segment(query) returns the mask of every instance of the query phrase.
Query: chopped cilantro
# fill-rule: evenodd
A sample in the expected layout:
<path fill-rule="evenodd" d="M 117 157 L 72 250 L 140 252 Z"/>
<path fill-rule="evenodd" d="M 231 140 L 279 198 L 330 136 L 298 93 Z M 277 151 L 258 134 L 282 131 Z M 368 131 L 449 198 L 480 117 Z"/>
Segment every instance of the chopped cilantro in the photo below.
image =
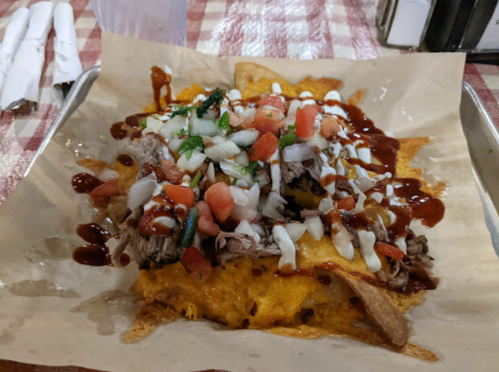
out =
<path fill-rule="evenodd" d="M 225 90 L 217 88 L 198 108 L 197 106 L 196 113 L 198 118 L 202 118 L 203 116 L 212 105 L 220 105 L 220 103 L 224 100 L 225 96 Z"/>
<path fill-rule="evenodd" d="M 289 132 L 282 136 L 280 137 L 278 141 L 278 144 L 281 150 L 288 146 L 292 144 L 296 136 L 294 133 Z"/>
<path fill-rule="evenodd" d="M 489 154 L 493 153 L 493 150 L 491 149 L 489 149 Z"/>
<path fill-rule="evenodd" d="M 189 185 L 189 188 L 193 189 L 198 183 L 201 178 L 202 175 L 200 171 L 198 171 L 196 175 Z"/>
<path fill-rule="evenodd" d="M 147 118 L 143 118 L 145 119 L 142 119 L 139 123 L 140 126 L 144 128 L 148 127 L 147 126 Z"/>
<path fill-rule="evenodd" d="M 258 161 L 254 161 L 250 163 L 249 164 L 246 168 L 246 169 L 254 175 L 260 168 Z"/>
<path fill-rule="evenodd" d="M 218 124 L 218 127 L 223 130 L 228 131 L 231 129 L 229 122 L 229 114 L 227 110 L 221 117 Z"/>
<path fill-rule="evenodd" d="M 176 104 L 175 109 L 172 113 L 171 118 L 173 118 L 176 116 L 178 116 L 187 117 L 191 111 L 192 111 L 197 107 L 189 107 L 181 105 L 177 105 Z"/>
<path fill-rule="evenodd" d="M 296 125 L 289 125 L 287 126 L 288 130 L 295 130 L 296 129 Z"/>
<path fill-rule="evenodd" d="M 268 118 L 272 119 L 273 117 L 273 116 L 272 112 L 269 112 L 269 114 L 265 116 Z"/>
<path fill-rule="evenodd" d="M 179 137 L 180 137 L 188 133 L 186 129 L 184 128 L 182 128 L 178 133 L 177 131 L 176 136 Z"/>
<path fill-rule="evenodd" d="M 187 140 L 183 142 L 180 148 L 180 154 L 185 154 L 186 160 L 190 160 L 194 150 L 197 149 L 204 150 L 204 146 L 202 138 L 199 136 L 192 136 L 187 139 Z"/>
<path fill-rule="evenodd" d="M 237 182 L 237 180 L 238 179 L 234 178 L 231 183 L 232 186 L 235 186 Z"/>
<path fill-rule="evenodd" d="M 301 109 L 301 107 L 297 107 L 297 111 Z"/>
<path fill-rule="evenodd" d="M 246 167 L 242 167 L 242 166 L 235 165 L 233 168 L 235 171 L 239 173 L 244 175 L 248 173 L 248 169 L 247 171 Z"/>

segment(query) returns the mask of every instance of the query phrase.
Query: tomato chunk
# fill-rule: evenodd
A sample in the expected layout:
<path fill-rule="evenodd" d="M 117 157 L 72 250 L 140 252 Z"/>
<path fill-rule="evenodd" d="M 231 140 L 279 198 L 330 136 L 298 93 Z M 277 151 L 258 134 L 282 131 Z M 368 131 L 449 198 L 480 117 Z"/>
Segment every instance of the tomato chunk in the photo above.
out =
<path fill-rule="evenodd" d="M 276 109 L 272 109 L 260 107 L 257 110 L 254 120 L 254 128 L 258 130 L 262 133 L 272 132 L 273 134 L 277 134 L 280 128 L 284 126 L 284 121 L 279 121 L 280 115 L 280 111 Z"/>
<path fill-rule="evenodd" d="M 274 107 L 282 111 L 284 110 L 284 104 L 280 96 L 266 96 L 259 101 L 259 107 L 264 107 L 265 105 L 269 105 Z"/>
<path fill-rule="evenodd" d="M 346 210 L 348 211 L 354 209 L 356 205 L 355 200 L 352 195 L 349 196 L 337 202 L 337 208 L 340 209 Z"/>
<path fill-rule="evenodd" d="M 338 120 L 332 116 L 328 116 L 322 120 L 320 127 L 320 133 L 324 138 L 328 138 L 335 133 L 336 133 L 340 132 L 341 128 Z"/>
<path fill-rule="evenodd" d="M 205 194 L 204 198 L 210 207 L 217 220 L 222 223 L 226 221 L 230 215 L 235 204 L 230 192 L 229 186 L 223 182 L 219 182 L 209 187 Z"/>
<path fill-rule="evenodd" d="M 102 184 L 91 191 L 90 196 L 96 205 L 103 207 L 108 203 L 110 197 L 120 194 L 120 189 L 117 183 L 117 180 L 112 180 Z"/>
<path fill-rule="evenodd" d="M 248 151 L 249 161 L 251 162 L 259 160 L 265 162 L 272 156 L 277 148 L 278 140 L 276 136 L 269 132 L 267 132 L 258 139 Z"/>
<path fill-rule="evenodd" d="M 165 195 L 175 204 L 181 204 L 187 207 L 191 207 L 194 203 L 194 193 L 192 189 L 186 186 L 166 185 L 162 188 L 165 192 Z"/>
<path fill-rule="evenodd" d="M 381 253 L 387 256 L 399 261 L 403 259 L 405 255 L 403 251 L 398 248 L 388 244 L 381 242 L 376 242 L 376 247 L 379 251 Z"/>
<path fill-rule="evenodd" d="M 191 274 L 193 276 L 197 277 L 201 280 L 207 279 L 210 275 L 212 273 L 213 269 L 209 261 L 205 259 L 201 252 L 195 247 L 189 247 L 191 248 L 186 248 L 180 260 L 184 266 Z"/>
<path fill-rule="evenodd" d="M 229 122 L 230 126 L 235 127 L 241 127 L 244 129 L 251 128 L 253 125 L 253 119 L 240 114 L 229 112 Z"/>
<path fill-rule="evenodd" d="M 214 222 L 213 216 L 209 204 L 203 201 L 196 202 L 196 206 L 199 210 L 198 231 L 207 235 L 212 236 L 216 236 L 219 234 L 220 230 L 219 226 Z"/>
<path fill-rule="evenodd" d="M 307 105 L 301 109 L 297 111 L 296 116 L 296 128 L 295 133 L 300 137 L 305 138 L 309 138 L 313 136 L 315 132 L 314 125 L 315 118 L 320 110 L 319 106 L 313 105 Z"/>

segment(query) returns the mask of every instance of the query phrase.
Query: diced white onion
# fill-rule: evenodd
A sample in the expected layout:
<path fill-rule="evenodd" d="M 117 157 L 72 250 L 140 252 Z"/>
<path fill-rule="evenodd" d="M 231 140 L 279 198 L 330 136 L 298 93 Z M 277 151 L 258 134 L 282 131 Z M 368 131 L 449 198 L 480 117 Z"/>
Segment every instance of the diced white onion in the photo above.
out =
<path fill-rule="evenodd" d="M 279 149 L 276 149 L 274 153 L 270 158 L 271 167 L 272 189 L 270 190 L 280 193 L 281 175 L 281 171 L 279 161 Z"/>
<path fill-rule="evenodd" d="M 260 234 L 256 233 L 252 226 L 253 225 L 248 222 L 248 220 L 244 219 L 245 220 L 241 220 L 241 221 L 234 231 L 235 231 L 235 233 L 245 234 L 250 236 L 254 238 L 254 239 L 257 244 L 260 243 L 261 239 Z"/>
<path fill-rule="evenodd" d="M 182 144 L 185 140 L 186 139 L 180 139 L 176 137 L 171 140 L 170 141 L 168 144 L 169 147 L 172 152 L 176 153 L 179 151 Z"/>
<path fill-rule="evenodd" d="M 156 178 L 155 173 L 152 173 L 147 176 L 134 183 L 130 188 L 128 194 L 127 207 L 133 212 L 139 207 L 145 203 L 151 198 L 156 187 Z"/>
<path fill-rule="evenodd" d="M 226 139 L 225 137 L 221 136 L 215 136 L 210 139 L 211 141 L 214 145 L 218 145 L 224 143 Z"/>
<path fill-rule="evenodd" d="M 315 132 L 313 137 L 312 138 L 308 140 L 309 144 L 314 145 L 320 149 L 322 150 L 326 149 L 329 145 L 327 140 L 319 134 L 320 133 Z"/>
<path fill-rule="evenodd" d="M 242 221 L 243 220 L 247 220 L 251 221 L 254 220 L 257 214 L 257 211 L 249 207 L 245 207 L 236 204 L 233 208 L 231 214 L 231 215 L 234 219 Z"/>
<path fill-rule="evenodd" d="M 333 201 L 331 197 L 332 196 L 327 195 L 329 196 L 324 197 L 319 204 L 318 209 L 321 213 L 322 214 L 328 214 L 334 207 Z"/>
<path fill-rule="evenodd" d="M 324 234 L 324 227 L 321 218 L 318 216 L 310 216 L 305 218 L 305 220 L 304 224 L 306 225 L 308 233 L 311 235 L 314 240 L 319 241 L 321 240 Z"/>
<path fill-rule="evenodd" d="M 283 219 L 281 212 L 285 204 L 287 204 L 286 200 L 277 193 L 273 191 L 269 193 L 269 194 L 262 211 L 262 215 L 275 219 Z"/>
<path fill-rule="evenodd" d="M 293 270 L 296 270 L 296 249 L 294 244 L 288 234 L 285 228 L 281 225 L 274 226 L 272 234 L 275 242 L 277 243 L 281 251 L 281 257 L 278 264 L 279 269 L 283 268 L 290 265 Z"/>
<path fill-rule="evenodd" d="M 249 173 L 244 173 L 244 174 L 239 171 L 238 168 L 233 168 L 236 166 L 233 164 L 225 161 L 221 161 L 219 164 L 222 171 L 223 172 L 229 176 L 246 181 L 247 182 L 252 182 L 252 175 Z"/>
<path fill-rule="evenodd" d="M 215 170 L 214 165 L 211 161 L 208 166 L 207 172 L 207 176 L 208 180 L 209 180 L 213 183 L 215 183 Z"/>
<path fill-rule="evenodd" d="M 381 262 L 374 250 L 374 246 L 376 239 L 375 234 L 371 231 L 362 230 L 358 230 L 359 241 L 362 255 L 368 267 L 369 271 L 374 272 L 378 272 L 381 268 Z"/>
<path fill-rule="evenodd" d="M 294 126 L 296 122 L 296 117 L 294 116 L 288 116 L 288 117 L 284 119 L 284 122 L 286 126 L 286 128 L 289 126 Z"/>
<path fill-rule="evenodd" d="M 237 89 L 232 89 L 228 94 L 230 101 L 241 100 L 242 100 L 242 96 L 240 91 Z"/>
<path fill-rule="evenodd" d="M 258 185 L 258 184 L 255 183 L 250 189 L 245 191 L 247 196 L 249 200 L 249 202 L 248 206 L 256 210 L 257 210 L 259 202 L 260 193 L 260 189 Z"/>
<path fill-rule="evenodd" d="M 250 202 L 250 201 L 244 190 L 238 187 L 234 186 L 229 186 L 230 193 L 236 205 L 237 204 L 243 206 L 248 206 Z"/>
<path fill-rule="evenodd" d="M 202 94 L 197 95 L 194 99 L 193 102 L 194 103 L 201 101 L 205 101 L 207 99 L 206 95 Z"/>
<path fill-rule="evenodd" d="M 348 151 L 350 159 L 351 158 L 353 158 L 357 159 L 358 157 L 358 156 L 355 149 L 352 144 L 348 144 L 343 147 Z"/>
<path fill-rule="evenodd" d="M 236 163 L 241 166 L 245 167 L 249 165 L 249 159 L 247 153 L 243 151 L 240 152 L 240 153 L 236 155 L 235 160 Z"/>
<path fill-rule="evenodd" d="M 220 162 L 224 160 L 232 157 L 236 155 L 241 152 L 240 148 L 236 144 L 230 140 L 226 140 L 226 141 L 220 144 L 210 147 L 205 150 L 205 154 L 211 159 L 215 161 L 219 161 Z"/>
<path fill-rule="evenodd" d="M 315 154 L 312 146 L 308 144 L 304 143 L 305 144 L 296 144 L 285 147 L 283 151 L 283 157 L 284 161 L 289 162 L 301 162 L 305 160 L 313 158 Z"/>
<path fill-rule="evenodd" d="M 197 151 L 194 151 L 191 156 L 189 160 L 188 161 L 184 153 L 178 160 L 177 165 L 180 169 L 188 171 L 193 173 L 194 172 L 199 169 L 204 162 L 206 158 L 206 155 L 201 153 Z"/>
<path fill-rule="evenodd" d="M 146 128 L 149 129 L 153 130 L 155 132 L 159 132 L 162 127 L 163 127 L 164 123 L 153 116 L 148 116 L 147 119 L 146 124 Z"/>
<path fill-rule="evenodd" d="M 193 116 L 189 122 L 189 134 L 192 136 L 214 136 L 219 133 L 218 124 L 209 119 L 201 118 L 196 117 L 198 116 Z"/>
<path fill-rule="evenodd" d="M 288 117 L 296 115 L 297 109 L 300 108 L 300 110 L 304 106 L 301 100 L 295 99 L 290 103 L 290 104 L 287 115 Z"/>
<path fill-rule="evenodd" d="M 119 177 L 119 173 L 107 167 L 103 169 L 97 176 L 99 179 L 105 182 L 113 180 L 118 178 Z"/>
<path fill-rule="evenodd" d="M 163 125 L 159 131 L 160 134 L 167 140 L 171 140 L 175 134 L 179 132 L 184 128 L 185 122 L 186 119 L 178 116 L 170 120 L 165 124 Z"/>
<path fill-rule="evenodd" d="M 239 113 L 243 116 L 251 118 L 254 118 L 256 114 L 256 108 L 247 108 L 242 111 Z"/>
<path fill-rule="evenodd" d="M 266 235 L 264 228 L 259 224 L 255 223 L 251 223 L 251 225 L 254 231 L 259 235 L 263 237 L 263 236 L 267 236 Z"/>
<path fill-rule="evenodd" d="M 285 228 L 289 236 L 293 243 L 296 243 L 303 235 L 307 230 L 307 226 L 305 224 L 297 222 L 292 222 L 294 223 L 288 223 L 284 225 Z"/>
<path fill-rule="evenodd" d="M 267 178 L 268 176 L 266 172 L 264 171 L 259 174 L 258 174 L 253 178 L 253 182 L 258 184 L 258 185 L 260 189 L 269 183 Z"/>
<path fill-rule="evenodd" d="M 229 139 L 239 146 L 243 147 L 247 147 L 253 145 L 259 137 L 260 133 L 258 130 L 254 129 L 249 129 L 247 130 L 242 130 L 233 134 L 229 137 Z"/>

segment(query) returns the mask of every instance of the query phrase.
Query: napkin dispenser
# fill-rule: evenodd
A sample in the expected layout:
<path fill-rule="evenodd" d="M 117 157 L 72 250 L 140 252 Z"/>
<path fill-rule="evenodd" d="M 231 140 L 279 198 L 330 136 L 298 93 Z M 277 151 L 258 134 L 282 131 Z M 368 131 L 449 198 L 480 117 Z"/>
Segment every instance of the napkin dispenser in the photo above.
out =
<path fill-rule="evenodd" d="M 458 51 L 476 54 L 495 53 L 499 52 L 499 0 L 438 0 L 426 35 L 426 44 L 429 50 L 435 52 L 451 52 Z"/>
<path fill-rule="evenodd" d="M 386 46 L 390 46 L 400 48 L 418 48 L 423 40 L 436 0 L 381 0 L 378 6 L 376 21 L 378 27 L 380 42 Z"/>

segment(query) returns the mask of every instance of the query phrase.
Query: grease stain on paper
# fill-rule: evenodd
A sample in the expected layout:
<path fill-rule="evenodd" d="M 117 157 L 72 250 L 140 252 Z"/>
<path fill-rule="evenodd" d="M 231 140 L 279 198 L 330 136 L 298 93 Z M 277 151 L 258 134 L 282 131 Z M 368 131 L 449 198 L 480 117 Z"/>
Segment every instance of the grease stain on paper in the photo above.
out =
<path fill-rule="evenodd" d="M 100 335 L 111 335 L 115 333 L 115 323 L 112 316 L 124 316 L 133 319 L 136 308 L 134 297 L 119 290 L 105 291 L 99 295 L 89 299 L 72 308 L 70 312 L 79 313 L 86 313 L 89 320 L 96 323 L 97 331 Z"/>
<path fill-rule="evenodd" d="M 50 236 L 45 239 L 44 244 L 46 249 L 50 254 L 51 258 L 58 259 L 67 259 L 72 257 L 72 253 L 74 249 L 78 245 L 71 239 L 65 238 L 57 236 Z"/>
<path fill-rule="evenodd" d="M 13 294 L 18 296 L 27 297 L 49 297 L 72 298 L 76 298 L 80 297 L 80 294 L 74 290 L 65 288 L 57 284 L 48 281 L 44 279 L 39 280 L 25 280 L 13 283 L 7 286 L 7 289 Z"/>
<path fill-rule="evenodd" d="M 1 331 L 0 332 L 0 345 L 8 345 L 15 341 L 17 334 L 16 336 L 17 331 L 21 328 L 24 323 L 25 319 L 23 318 L 19 318 L 15 320 L 7 327 L 8 328 Z"/>

